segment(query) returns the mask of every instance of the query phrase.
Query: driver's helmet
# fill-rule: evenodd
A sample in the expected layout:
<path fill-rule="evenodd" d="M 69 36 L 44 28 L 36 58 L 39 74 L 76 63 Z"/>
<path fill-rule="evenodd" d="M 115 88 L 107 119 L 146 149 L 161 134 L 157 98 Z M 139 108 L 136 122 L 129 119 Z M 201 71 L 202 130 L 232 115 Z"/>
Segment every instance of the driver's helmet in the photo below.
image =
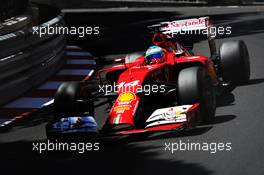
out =
<path fill-rule="evenodd" d="M 163 61 L 164 52 L 162 48 L 158 46 L 152 46 L 150 47 L 149 47 L 145 54 L 145 62 L 148 64 L 152 64 L 159 63 Z"/>

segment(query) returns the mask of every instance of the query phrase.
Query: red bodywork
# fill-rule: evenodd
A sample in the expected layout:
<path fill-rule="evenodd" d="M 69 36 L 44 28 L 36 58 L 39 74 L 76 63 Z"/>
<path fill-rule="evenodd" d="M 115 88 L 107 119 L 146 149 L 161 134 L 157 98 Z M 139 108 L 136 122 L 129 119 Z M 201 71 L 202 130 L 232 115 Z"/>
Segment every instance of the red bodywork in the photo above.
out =
<path fill-rule="evenodd" d="M 108 117 L 107 124 L 111 126 L 124 125 L 130 126 L 132 129 L 125 131 L 117 132 L 120 134 L 139 133 L 149 131 L 159 131 L 175 129 L 182 127 L 184 125 L 189 125 L 199 112 L 199 104 L 193 104 L 186 114 L 187 116 L 187 122 L 164 125 L 147 128 L 140 129 L 135 127 L 135 117 L 141 98 L 136 94 L 138 89 L 143 86 L 146 81 L 157 80 L 168 82 L 175 82 L 177 79 L 177 70 L 193 65 L 198 65 L 202 66 L 207 69 L 209 74 L 216 83 L 216 75 L 213 63 L 208 57 L 204 56 L 197 55 L 195 56 L 189 53 L 187 49 L 182 48 L 184 52 L 179 55 L 174 52 L 175 47 L 170 41 L 166 44 L 171 48 L 166 48 L 165 56 L 163 62 L 155 64 L 147 65 L 144 60 L 144 56 L 138 57 L 134 62 L 130 63 L 125 63 L 113 66 L 113 67 L 104 69 L 99 71 L 99 75 L 103 72 L 109 75 L 115 75 L 117 80 L 108 79 L 109 83 L 113 83 L 113 81 L 117 84 L 119 96 L 115 101 L 110 112 Z M 154 44 L 158 44 L 154 42 Z M 110 76 L 111 78 L 114 76 Z"/>

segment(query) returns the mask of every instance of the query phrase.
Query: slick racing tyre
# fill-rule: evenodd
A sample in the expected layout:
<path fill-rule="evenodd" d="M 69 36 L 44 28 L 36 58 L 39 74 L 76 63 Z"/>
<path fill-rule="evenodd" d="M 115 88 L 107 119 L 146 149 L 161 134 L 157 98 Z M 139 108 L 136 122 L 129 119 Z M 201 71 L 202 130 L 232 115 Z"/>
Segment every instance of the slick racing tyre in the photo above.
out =
<path fill-rule="evenodd" d="M 58 89 L 55 95 L 54 102 L 54 110 L 55 116 L 61 118 L 61 117 L 78 115 L 82 115 L 86 112 L 88 112 L 92 117 L 94 114 L 94 109 L 93 102 L 88 100 L 91 98 L 91 93 L 86 89 L 82 88 L 80 82 L 66 82 L 68 83 L 63 83 Z"/>
<path fill-rule="evenodd" d="M 51 127 L 52 129 L 51 125 L 53 124 L 49 123 L 46 125 L 46 138 L 51 141 L 61 140 L 61 138 L 59 134 L 57 133 L 51 132 Z"/>
<path fill-rule="evenodd" d="M 186 68 L 180 71 L 178 77 L 178 101 L 180 105 L 192 104 L 196 103 L 200 103 L 200 109 L 203 121 L 205 122 L 209 122 L 213 120 L 214 118 L 216 107 L 216 97 L 215 88 L 212 83 L 212 81 L 210 77 L 205 69 L 199 66 L 195 67 L 192 67 Z"/>
<path fill-rule="evenodd" d="M 248 50 L 246 44 L 242 41 L 228 41 L 223 43 L 220 47 L 220 62 L 221 70 L 224 81 L 230 81 L 236 85 L 239 84 L 244 84 L 248 82 L 250 78 L 250 64 Z"/>

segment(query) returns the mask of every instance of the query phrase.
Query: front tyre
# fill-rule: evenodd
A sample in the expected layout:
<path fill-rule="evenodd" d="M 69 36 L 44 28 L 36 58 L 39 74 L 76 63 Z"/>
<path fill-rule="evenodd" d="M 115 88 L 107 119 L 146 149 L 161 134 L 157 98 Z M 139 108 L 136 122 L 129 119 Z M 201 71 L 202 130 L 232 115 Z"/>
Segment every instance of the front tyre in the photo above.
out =
<path fill-rule="evenodd" d="M 200 109 L 203 120 L 203 121 L 208 122 L 212 121 L 214 118 L 216 107 L 216 97 L 215 88 L 213 85 L 211 78 L 205 69 L 199 66 L 195 66 L 197 67 L 192 67 L 186 68 L 180 71 L 178 77 L 178 101 L 180 105 L 199 103 L 200 103 Z"/>
<path fill-rule="evenodd" d="M 61 85 L 58 89 L 55 95 L 54 102 L 54 111 L 56 118 L 61 118 L 66 116 L 70 116 L 81 115 L 87 112 L 91 115 L 93 116 L 94 114 L 94 105 L 92 100 L 88 100 L 92 97 L 90 91 L 86 88 L 82 87 L 80 82 L 66 82 Z M 84 102 L 80 102 L 82 99 Z M 90 102 L 85 102 L 87 101 L 89 101 Z"/>

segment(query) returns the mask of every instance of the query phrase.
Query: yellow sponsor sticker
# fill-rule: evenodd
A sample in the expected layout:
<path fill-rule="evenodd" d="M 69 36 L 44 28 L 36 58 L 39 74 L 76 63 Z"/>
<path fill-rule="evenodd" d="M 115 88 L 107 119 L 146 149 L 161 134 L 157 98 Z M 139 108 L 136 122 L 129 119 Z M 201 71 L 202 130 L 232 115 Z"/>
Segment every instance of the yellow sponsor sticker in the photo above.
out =
<path fill-rule="evenodd" d="M 118 98 L 118 101 L 121 102 L 129 102 L 133 100 L 135 100 L 135 95 L 133 93 L 129 92 L 125 92 L 125 93 L 120 94 Z"/>
<path fill-rule="evenodd" d="M 124 106 L 118 106 L 114 107 L 114 112 L 115 112 L 121 111 L 130 110 L 131 107 L 128 105 Z"/>
<path fill-rule="evenodd" d="M 183 114 L 182 111 L 176 111 L 176 115 L 179 115 Z"/>

